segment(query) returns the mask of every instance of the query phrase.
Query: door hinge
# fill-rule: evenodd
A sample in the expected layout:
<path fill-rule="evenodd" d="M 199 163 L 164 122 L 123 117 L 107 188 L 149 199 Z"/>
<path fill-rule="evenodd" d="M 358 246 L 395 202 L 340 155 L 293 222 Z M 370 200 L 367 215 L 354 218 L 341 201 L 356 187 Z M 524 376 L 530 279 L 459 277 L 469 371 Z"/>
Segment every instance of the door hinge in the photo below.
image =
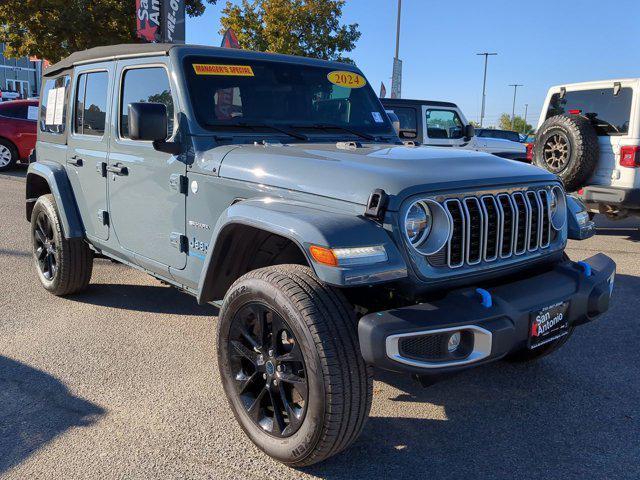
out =
<path fill-rule="evenodd" d="M 102 225 L 107 226 L 109 225 L 109 215 L 107 211 L 103 210 L 98 210 L 98 220 Z"/>
<path fill-rule="evenodd" d="M 107 175 L 107 169 L 106 171 L 107 164 L 104 162 L 98 162 L 96 165 L 96 170 L 100 175 L 102 177 L 106 177 Z"/>
<path fill-rule="evenodd" d="M 172 246 L 182 253 L 188 253 L 188 240 L 186 236 L 180 233 L 172 232 L 170 236 L 170 242 Z"/>
<path fill-rule="evenodd" d="M 182 194 L 187 194 L 188 188 L 188 179 L 185 175 L 177 174 L 172 174 L 169 180 L 170 188 Z"/>

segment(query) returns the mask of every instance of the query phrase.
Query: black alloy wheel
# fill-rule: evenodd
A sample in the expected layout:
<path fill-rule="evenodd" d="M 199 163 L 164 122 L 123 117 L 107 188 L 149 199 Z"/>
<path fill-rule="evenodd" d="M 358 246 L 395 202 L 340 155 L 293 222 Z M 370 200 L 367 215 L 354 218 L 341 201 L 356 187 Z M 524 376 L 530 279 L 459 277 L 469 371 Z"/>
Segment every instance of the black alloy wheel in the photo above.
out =
<path fill-rule="evenodd" d="M 297 432 L 304 420 L 309 392 L 306 369 L 302 352 L 291 329 L 284 319 L 268 306 L 259 302 L 250 302 L 241 307 L 232 320 L 229 335 L 228 361 L 235 384 L 235 392 L 250 419 L 267 433 L 275 437 L 286 438 Z"/>
<path fill-rule="evenodd" d="M 50 281 L 55 278 L 59 261 L 56 246 L 56 242 L 52 225 L 48 217 L 44 211 L 40 211 L 36 219 L 34 234 L 34 253 L 40 271 L 45 279 Z"/>

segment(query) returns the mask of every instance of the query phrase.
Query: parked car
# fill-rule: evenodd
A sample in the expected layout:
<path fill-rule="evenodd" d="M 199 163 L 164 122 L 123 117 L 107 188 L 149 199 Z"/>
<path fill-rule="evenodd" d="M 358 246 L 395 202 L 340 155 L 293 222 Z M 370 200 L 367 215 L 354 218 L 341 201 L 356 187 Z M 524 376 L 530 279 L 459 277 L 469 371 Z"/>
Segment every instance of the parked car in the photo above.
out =
<path fill-rule="evenodd" d="M 13 101 L 0 103 L 0 171 L 7 170 L 14 167 L 19 161 L 27 162 L 30 154 L 35 146 L 37 130 L 38 104 L 37 100 L 17 100 Z"/>
<path fill-rule="evenodd" d="M 563 346 L 576 328 L 607 310 L 614 279 L 615 262 L 600 253 L 582 262 L 571 262 L 565 254 L 567 239 L 591 236 L 594 231 L 579 204 L 568 198 L 556 176 L 532 166 L 473 151 L 402 145 L 365 75 L 353 65 L 299 57 L 187 45 L 141 44 L 104 47 L 76 53 L 47 69 L 44 78 L 36 161 L 30 164 L 26 180 L 26 216 L 30 223 L 34 267 L 44 288 L 55 295 L 71 295 L 89 287 L 95 254 L 115 259 L 195 296 L 198 302 L 220 305 L 216 337 L 219 373 L 233 413 L 248 437 L 267 454 L 291 466 L 316 464 L 348 447 L 360 434 L 372 404 L 372 366 L 415 376 L 426 381 L 507 357 L 517 360 L 536 360 Z M 554 412 L 539 412 L 541 422 Z"/>
<path fill-rule="evenodd" d="M 462 149 L 486 152 L 505 158 L 522 161 L 527 161 L 527 154 L 525 146 L 520 143 L 499 138 L 481 137 L 477 136 L 473 127 L 467 120 L 456 104 L 448 102 L 434 101 L 384 98 L 380 100 L 387 110 L 393 110 L 400 119 L 400 128 L 399 135 L 402 140 L 418 142 L 425 145 L 452 147 Z"/>
<path fill-rule="evenodd" d="M 498 138 L 511 141 L 513 142 L 522 143 L 521 137 L 519 133 L 515 131 L 503 130 L 496 129 L 476 128 L 476 135 L 480 137 L 494 138 Z"/>
<path fill-rule="evenodd" d="M 602 213 L 613 219 L 620 219 L 632 215 L 640 215 L 640 79 L 620 79 L 579 83 L 555 86 L 549 89 L 538 124 L 537 137 L 534 150 L 534 163 L 560 176 L 569 191 L 574 191 L 584 202 L 592 213 Z"/>

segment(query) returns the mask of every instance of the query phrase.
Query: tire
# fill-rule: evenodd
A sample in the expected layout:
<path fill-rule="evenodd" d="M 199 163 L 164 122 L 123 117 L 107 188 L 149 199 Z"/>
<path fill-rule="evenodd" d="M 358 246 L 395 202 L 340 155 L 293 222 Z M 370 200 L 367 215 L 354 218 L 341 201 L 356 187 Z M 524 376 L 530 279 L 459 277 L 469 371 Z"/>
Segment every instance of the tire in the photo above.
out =
<path fill-rule="evenodd" d="M 19 158 L 18 152 L 15 146 L 10 142 L 4 139 L 0 139 L 0 171 L 8 170 L 14 168 Z"/>
<path fill-rule="evenodd" d="M 575 328 L 571 327 L 568 334 L 558 339 L 541 346 L 533 350 L 527 349 L 523 349 L 508 355 L 505 359 L 508 361 L 516 363 L 532 362 L 547 356 L 564 346 L 573 334 Z"/>
<path fill-rule="evenodd" d="M 298 265 L 278 265 L 249 272 L 234 283 L 226 294 L 220 314 L 217 330 L 218 360 L 221 379 L 232 410 L 241 427 L 256 446 L 275 459 L 290 466 L 301 467 L 317 463 L 347 448 L 359 435 L 369 414 L 372 398 L 372 371 L 364 362 L 359 349 L 355 316 L 352 308 L 340 292 L 319 282 L 309 267 Z M 290 405 L 295 394 L 304 400 L 295 404 L 297 414 L 290 415 L 286 407 L 279 413 L 287 412 L 285 428 L 279 428 L 273 405 L 283 406 L 285 397 Z M 282 366 L 283 372 L 294 372 L 297 380 L 293 387 L 281 376 L 275 400 L 261 391 L 272 389 Z M 258 339 L 254 326 L 264 325 L 261 346 L 258 350 L 241 332 L 249 332 L 249 338 Z M 277 364 L 277 359 L 289 358 L 292 365 Z M 274 351 L 268 351 L 264 344 L 274 345 Z M 251 324 L 243 323 L 243 318 L 253 319 Z M 257 408 L 249 407 L 257 400 Z M 302 358 L 304 363 L 292 360 Z"/>
<path fill-rule="evenodd" d="M 534 147 L 534 154 L 533 163 L 538 166 L 558 175 L 564 183 L 566 190 L 570 192 L 575 191 L 584 186 L 595 170 L 599 156 L 598 137 L 589 120 L 581 116 L 575 115 L 558 115 L 547 119 L 540 127 Z"/>
<path fill-rule="evenodd" d="M 39 197 L 32 211 L 31 220 L 32 251 L 35 269 L 44 288 L 55 295 L 62 296 L 80 292 L 86 289 L 89 284 L 92 272 L 93 262 L 93 253 L 83 239 L 65 239 L 62 226 L 56 205 L 52 194 Z"/>

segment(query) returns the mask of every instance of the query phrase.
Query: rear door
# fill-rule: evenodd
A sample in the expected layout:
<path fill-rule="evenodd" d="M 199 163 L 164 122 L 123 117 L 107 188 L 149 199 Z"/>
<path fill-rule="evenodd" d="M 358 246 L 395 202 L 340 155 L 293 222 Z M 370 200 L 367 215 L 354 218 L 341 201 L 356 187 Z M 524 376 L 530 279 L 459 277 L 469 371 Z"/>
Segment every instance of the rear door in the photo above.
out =
<path fill-rule="evenodd" d="M 112 98 L 114 70 L 112 62 L 76 68 L 73 77 L 71 96 L 71 128 L 69 132 L 66 167 L 75 195 L 87 236 L 91 238 L 105 240 L 109 239 L 109 217 L 107 205 L 107 187 L 106 170 L 108 150 L 109 126 L 109 106 Z"/>
<path fill-rule="evenodd" d="M 128 104 L 135 102 L 147 102 L 162 103 L 167 106 L 169 130 L 168 139 L 172 139 L 176 132 L 174 126 L 178 108 L 175 88 L 170 79 L 167 59 L 163 57 L 152 62 L 148 59 L 131 60 L 118 62 L 117 85 L 116 90 L 117 94 L 112 107 L 114 114 L 112 124 L 114 131 L 111 137 L 108 174 L 110 211 L 112 222 L 120 247 L 134 254 L 137 262 L 150 269 L 164 271 L 166 266 L 182 270 L 186 264 L 186 254 L 181 247 L 185 230 L 186 195 L 178 191 L 176 180 L 181 175 L 186 177 L 186 165 L 180 157 L 154 150 L 151 142 L 131 140 L 128 135 Z"/>

